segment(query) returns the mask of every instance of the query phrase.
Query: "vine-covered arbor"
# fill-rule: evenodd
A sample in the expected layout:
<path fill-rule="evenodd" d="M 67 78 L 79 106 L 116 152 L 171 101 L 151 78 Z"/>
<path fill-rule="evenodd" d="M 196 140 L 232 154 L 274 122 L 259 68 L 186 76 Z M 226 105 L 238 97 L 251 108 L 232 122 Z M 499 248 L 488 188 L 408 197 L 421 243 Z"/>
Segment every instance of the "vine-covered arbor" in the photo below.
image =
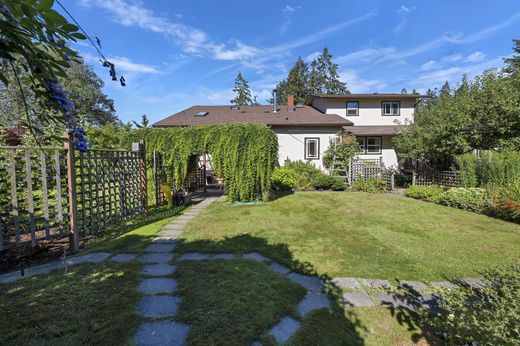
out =
<path fill-rule="evenodd" d="M 146 143 L 148 163 L 152 166 L 154 150 L 161 154 L 162 164 L 167 181 L 173 181 L 176 186 L 183 186 L 190 170 L 194 169 L 194 159 L 205 154 L 211 155 L 215 173 L 224 180 L 225 191 L 229 199 L 234 202 L 245 202 L 268 199 L 271 175 L 278 161 L 278 142 L 275 133 L 265 125 L 249 124 L 227 124 L 225 125 L 211 125 L 164 129 L 148 128 L 137 131 L 129 138 L 129 142 L 145 139 Z"/>

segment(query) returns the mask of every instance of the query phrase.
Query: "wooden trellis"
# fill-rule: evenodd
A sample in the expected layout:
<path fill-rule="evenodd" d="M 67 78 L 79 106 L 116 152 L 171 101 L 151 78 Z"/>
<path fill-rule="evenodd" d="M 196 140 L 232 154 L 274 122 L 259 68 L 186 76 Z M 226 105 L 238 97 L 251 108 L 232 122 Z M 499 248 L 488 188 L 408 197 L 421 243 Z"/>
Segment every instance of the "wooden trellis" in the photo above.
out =
<path fill-rule="evenodd" d="M 16 147 L 0 146 L 0 251 L 8 247 L 17 246 L 24 242 L 35 244 L 40 241 L 65 237 L 73 234 L 73 250 L 77 249 L 80 237 L 104 232 L 108 228 L 134 216 L 147 213 L 147 187 L 144 148 L 143 144 L 137 144 L 132 151 L 123 150 L 93 149 L 84 154 L 77 151 L 69 152 L 68 147 Z"/>
<path fill-rule="evenodd" d="M 456 187 L 460 185 L 461 179 L 460 172 L 456 171 L 448 171 L 428 170 L 424 170 L 416 173 L 415 170 L 413 174 L 412 184 L 415 185 L 429 186 L 430 185 L 439 185 L 447 187 Z"/>

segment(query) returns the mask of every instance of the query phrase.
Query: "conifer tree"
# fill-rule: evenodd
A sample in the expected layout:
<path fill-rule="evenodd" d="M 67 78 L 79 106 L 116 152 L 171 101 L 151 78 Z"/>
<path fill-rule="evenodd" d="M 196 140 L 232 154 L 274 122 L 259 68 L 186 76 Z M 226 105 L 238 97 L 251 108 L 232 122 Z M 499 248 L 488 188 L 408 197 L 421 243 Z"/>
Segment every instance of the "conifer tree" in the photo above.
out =
<path fill-rule="evenodd" d="M 325 47 L 320 55 L 311 64 L 311 70 L 309 74 L 309 92 L 315 94 L 344 94 L 348 92 L 346 84 L 339 79 L 338 69 L 338 65 L 332 62 L 332 56 L 329 52 L 327 47 Z"/>
<path fill-rule="evenodd" d="M 235 98 L 229 101 L 234 105 L 240 106 L 247 105 L 253 105 L 253 99 L 249 85 L 240 72 L 239 72 L 235 80 L 235 85 L 232 91 L 236 94 Z"/>
<path fill-rule="evenodd" d="M 299 56 L 294 65 L 291 69 L 288 75 L 287 79 L 282 80 L 277 86 L 277 96 L 279 100 L 279 103 L 284 104 L 287 100 L 287 95 L 293 95 L 296 104 L 303 104 L 309 94 L 308 89 L 308 65 Z"/>

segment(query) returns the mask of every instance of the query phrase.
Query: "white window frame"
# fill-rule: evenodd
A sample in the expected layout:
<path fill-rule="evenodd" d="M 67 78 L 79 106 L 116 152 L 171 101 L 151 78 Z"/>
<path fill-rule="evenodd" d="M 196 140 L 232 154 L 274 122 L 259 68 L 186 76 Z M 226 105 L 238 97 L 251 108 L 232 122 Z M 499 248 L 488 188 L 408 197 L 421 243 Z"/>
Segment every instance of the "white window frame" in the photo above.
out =
<path fill-rule="evenodd" d="M 383 137 L 379 136 L 360 136 L 355 138 L 362 141 L 362 144 L 358 142 L 360 149 L 359 154 L 370 155 L 378 155 L 382 154 Z M 369 145 L 369 138 L 370 139 L 377 139 L 378 143 L 378 144 L 373 145 Z M 376 151 L 369 151 L 369 146 L 373 148 L 378 148 L 378 150 Z"/>
<path fill-rule="evenodd" d="M 359 152 L 360 154 L 364 154 L 366 150 L 366 137 L 356 137 L 357 141 L 358 139 Z M 360 139 L 361 141 L 363 143 L 360 143 Z"/>
<path fill-rule="evenodd" d="M 319 160 L 320 156 L 320 138 L 316 137 L 306 137 L 304 140 L 304 156 L 305 160 Z M 308 148 L 308 147 L 311 142 L 315 142 L 315 148 L 316 152 L 315 155 L 309 155 Z"/>
<path fill-rule="evenodd" d="M 381 109 L 382 111 L 382 115 L 385 116 L 399 116 L 400 114 L 400 101 L 382 101 Z M 388 114 L 386 111 L 386 106 L 389 105 L 390 105 L 390 109 L 389 107 L 390 112 Z M 397 109 L 397 113 L 393 113 L 394 108 L 395 109 Z M 394 105 L 397 105 L 397 107 L 394 107 Z"/>
<path fill-rule="evenodd" d="M 353 101 L 351 100 L 346 102 L 346 115 L 349 116 L 358 116 L 359 114 L 359 101 Z M 355 108 L 349 107 L 349 103 L 355 103 L 356 105 L 356 107 Z M 349 114 L 349 109 L 350 111 L 354 110 L 355 112 L 354 114 L 350 113 Z"/>

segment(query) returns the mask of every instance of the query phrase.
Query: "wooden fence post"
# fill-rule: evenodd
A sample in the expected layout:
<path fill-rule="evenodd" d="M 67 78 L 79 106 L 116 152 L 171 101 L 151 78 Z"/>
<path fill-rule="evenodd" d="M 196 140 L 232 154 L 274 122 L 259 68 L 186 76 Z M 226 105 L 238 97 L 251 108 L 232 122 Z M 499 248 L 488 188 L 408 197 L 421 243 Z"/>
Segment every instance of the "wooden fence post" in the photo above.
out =
<path fill-rule="evenodd" d="M 391 190 L 394 190 L 395 188 L 395 174 L 393 171 L 391 174 Z"/>
<path fill-rule="evenodd" d="M 77 209 L 76 186 L 76 171 L 74 151 L 73 140 L 72 134 L 66 132 L 65 148 L 67 152 L 67 185 L 68 195 L 69 217 L 70 229 L 73 237 L 69 236 L 70 242 L 70 251 L 73 253 L 79 251 L 80 238 L 77 220 Z"/>
<path fill-rule="evenodd" d="M 141 140 L 140 142 L 136 143 L 132 143 L 132 151 L 139 151 L 139 155 L 140 161 L 139 167 L 141 190 L 141 203 L 144 214 L 147 215 L 148 213 L 148 203 L 147 180 L 146 157 L 145 143 Z"/>
<path fill-rule="evenodd" d="M 416 174 L 415 169 L 412 174 L 412 185 L 416 185 Z"/>

